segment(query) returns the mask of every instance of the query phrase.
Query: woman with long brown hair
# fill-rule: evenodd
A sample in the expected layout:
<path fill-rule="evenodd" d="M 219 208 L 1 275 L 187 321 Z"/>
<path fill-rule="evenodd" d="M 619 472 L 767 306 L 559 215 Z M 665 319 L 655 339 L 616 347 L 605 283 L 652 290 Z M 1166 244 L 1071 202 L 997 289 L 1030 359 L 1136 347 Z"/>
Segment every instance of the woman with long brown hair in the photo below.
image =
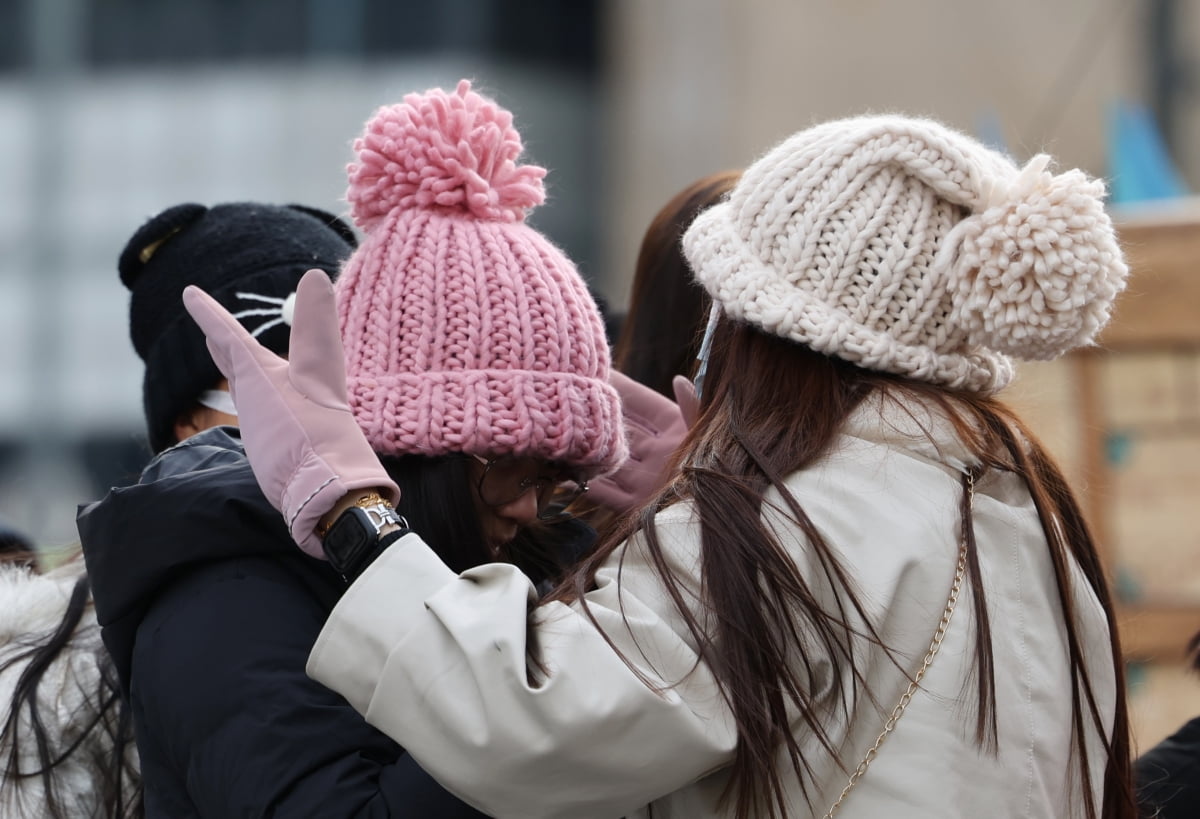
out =
<path fill-rule="evenodd" d="M 690 372 L 696 359 L 705 318 L 709 308 L 709 297 L 691 275 L 680 244 L 683 233 L 700 212 L 718 203 L 734 186 L 740 177 L 740 171 L 726 170 L 699 178 L 677 193 L 655 214 L 642 239 L 632 280 L 629 309 L 621 324 L 621 330 L 613 348 L 613 363 L 617 370 L 669 398 L 673 397 L 674 376 Z"/>
<path fill-rule="evenodd" d="M 533 817 L 969 816 L 1134 817 L 1121 656 L 1109 593 L 1092 536 L 1061 473 L 1028 429 L 993 396 L 1014 376 L 1010 357 L 1045 360 L 1093 342 L 1128 274 L 1103 204 L 1104 185 L 1074 170 L 1055 175 L 1042 155 L 1023 167 L 939 123 L 902 116 L 833 121 L 793 135 L 748 168 L 728 199 L 700 215 L 683 238 L 690 265 L 715 304 L 703 355 L 700 415 L 680 451 L 677 476 L 640 515 L 531 610 L 532 586 L 516 567 L 492 564 L 456 575 L 414 534 L 393 537 L 335 607 L 309 658 L 308 673 L 338 691 L 452 791 L 491 815 Z M 362 474 L 370 459 L 347 460 L 362 440 L 290 383 L 285 363 L 270 364 L 214 305 L 191 293 L 190 306 L 245 400 L 242 419 L 252 466 L 270 496 L 289 495 L 298 456 Z M 249 442 L 275 440 L 284 408 L 296 424 L 293 452 Z"/>
<path fill-rule="evenodd" d="M 686 375 L 693 371 L 710 305 L 708 296 L 692 276 L 680 244 L 684 232 L 700 212 L 720 202 L 740 178 L 740 171 L 727 170 L 700 177 L 678 192 L 655 214 L 642 239 L 631 286 L 630 308 L 623 320 L 613 351 L 613 370 L 609 380 L 621 396 L 624 425 L 630 446 L 630 458 L 619 472 L 594 479 L 584 500 L 573 507 L 573 512 L 588 521 L 604 537 L 627 512 L 643 504 L 663 482 L 663 470 L 681 441 L 694 412 L 694 390 Z"/>

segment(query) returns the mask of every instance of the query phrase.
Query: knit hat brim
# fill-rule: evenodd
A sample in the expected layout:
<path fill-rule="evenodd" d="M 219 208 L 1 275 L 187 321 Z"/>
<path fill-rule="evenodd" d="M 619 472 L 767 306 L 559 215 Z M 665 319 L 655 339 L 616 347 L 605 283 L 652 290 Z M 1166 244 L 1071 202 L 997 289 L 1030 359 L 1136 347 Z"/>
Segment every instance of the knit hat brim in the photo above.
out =
<path fill-rule="evenodd" d="M 731 203 L 725 201 L 699 214 L 685 234 L 681 243 L 696 278 L 728 317 L 860 366 L 972 392 L 989 393 L 1001 389 L 1012 380 L 1014 372 L 1010 358 L 982 347 L 960 352 L 940 352 L 926 346 L 899 343 L 893 335 L 865 326 L 792 283 L 807 275 L 803 270 L 779 271 L 766 267 L 737 231 Z"/>
<path fill-rule="evenodd" d="M 446 370 L 409 373 L 389 373 L 374 377 L 348 378 L 349 404 L 372 448 L 381 455 L 417 454 L 432 457 L 458 452 L 482 455 L 516 454 L 564 464 L 578 470 L 583 479 L 613 471 L 628 455 L 622 424 L 620 399 L 614 388 L 599 379 L 570 373 L 502 370 Z"/>

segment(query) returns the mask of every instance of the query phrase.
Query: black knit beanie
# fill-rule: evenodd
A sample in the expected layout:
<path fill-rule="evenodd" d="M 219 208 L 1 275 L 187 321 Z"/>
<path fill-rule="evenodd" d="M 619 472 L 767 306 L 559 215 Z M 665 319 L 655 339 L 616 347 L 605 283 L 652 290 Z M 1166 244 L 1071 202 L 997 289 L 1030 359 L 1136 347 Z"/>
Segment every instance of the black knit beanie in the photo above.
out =
<path fill-rule="evenodd" d="M 279 206 L 254 203 L 232 203 L 208 207 L 190 203 L 173 206 L 151 218 L 133 235 L 120 255 L 118 266 L 121 280 L 131 292 L 130 331 L 134 348 L 145 363 L 143 395 L 149 442 L 156 453 L 174 444 L 174 421 L 222 377 L 208 352 L 203 334 L 183 308 L 182 291 L 190 283 L 199 286 L 229 310 L 266 348 L 286 355 L 289 340 L 292 298 L 298 280 L 308 269 L 320 268 L 333 277 L 357 244 L 353 230 L 339 218 L 320 210 L 297 205 Z"/>

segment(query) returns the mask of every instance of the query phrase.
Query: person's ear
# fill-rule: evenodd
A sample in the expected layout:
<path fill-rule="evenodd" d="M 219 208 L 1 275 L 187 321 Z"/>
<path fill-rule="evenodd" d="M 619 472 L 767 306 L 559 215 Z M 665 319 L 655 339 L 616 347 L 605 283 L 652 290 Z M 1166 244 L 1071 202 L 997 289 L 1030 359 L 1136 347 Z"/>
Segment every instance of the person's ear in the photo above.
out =
<path fill-rule="evenodd" d="M 176 442 L 180 442 L 209 427 L 205 419 L 201 417 L 205 412 L 206 408 L 197 404 L 179 414 L 174 421 L 173 429 Z"/>

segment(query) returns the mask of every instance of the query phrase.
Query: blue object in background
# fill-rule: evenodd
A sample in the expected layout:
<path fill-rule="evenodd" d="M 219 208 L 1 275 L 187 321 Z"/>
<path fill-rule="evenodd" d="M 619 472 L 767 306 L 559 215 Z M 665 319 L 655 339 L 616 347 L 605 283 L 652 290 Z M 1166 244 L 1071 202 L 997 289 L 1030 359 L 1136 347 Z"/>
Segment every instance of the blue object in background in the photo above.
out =
<path fill-rule="evenodd" d="M 1006 141 L 1000 117 L 996 110 L 992 108 L 988 108 L 979 112 L 975 119 L 975 129 L 977 138 L 987 146 L 1008 156 L 1012 156 Z"/>
<path fill-rule="evenodd" d="M 1118 566 L 1115 571 L 1113 587 L 1117 600 L 1126 603 L 1136 603 L 1143 599 L 1141 584 L 1133 573 L 1123 566 Z"/>
<path fill-rule="evenodd" d="M 1112 431 L 1105 436 L 1105 457 L 1107 462 L 1114 467 L 1121 467 L 1128 461 L 1133 445 L 1132 436 L 1126 432 Z"/>
<path fill-rule="evenodd" d="M 1171 159 L 1164 140 L 1153 117 L 1143 104 L 1129 102 L 1117 102 L 1109 109 L 1108 150 L 1109 177 L 1111 186 L 1110 199 L 1113 203 L 1127 203 L 1186 196 L 1189 192 L 1179 172 Z"/>
<path fill-rule="evenodd" d="M 1126 663 L 1126 684 L 1130 693 L 1135 693 L 1146 687 L 1148 683 L 1148 671 L 1147 664 L 1143 661 L 1134 661 Z"/>

